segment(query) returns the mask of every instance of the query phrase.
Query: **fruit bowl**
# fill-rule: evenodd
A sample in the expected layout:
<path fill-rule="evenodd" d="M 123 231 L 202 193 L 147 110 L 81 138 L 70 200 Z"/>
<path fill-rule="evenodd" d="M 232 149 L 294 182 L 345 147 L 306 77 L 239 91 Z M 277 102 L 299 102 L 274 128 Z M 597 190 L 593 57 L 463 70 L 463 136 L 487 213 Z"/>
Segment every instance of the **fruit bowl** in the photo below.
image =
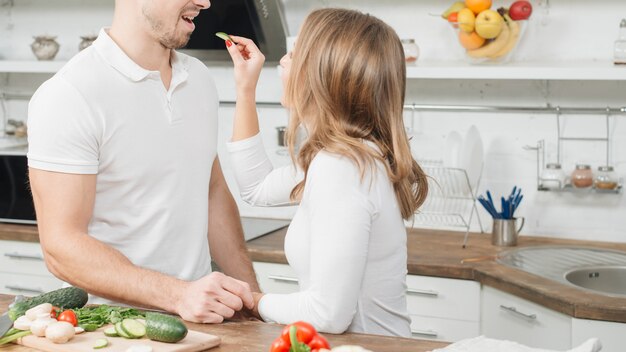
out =
<path fill-rule="evenodd" d="M 470 32 L 461 29 L 463 23 L 450 23 L 451 27 L 454 31 L 454 38 L 461 49 L 464 59 L 471 64 L 487 64 L 492 63 L 496 64 L 509 62 L 513 60 L 515 51 L 523 37 L 526 28 L 529 20 L 513 20 L 506 16 L 497 35 L 493 36 L 494 30 L 486 36 L 492 38 L 486 38 L 480 34 L 480 31 L 473 30 Z M 489 29 L 494 27 L 485 27 Z"/>

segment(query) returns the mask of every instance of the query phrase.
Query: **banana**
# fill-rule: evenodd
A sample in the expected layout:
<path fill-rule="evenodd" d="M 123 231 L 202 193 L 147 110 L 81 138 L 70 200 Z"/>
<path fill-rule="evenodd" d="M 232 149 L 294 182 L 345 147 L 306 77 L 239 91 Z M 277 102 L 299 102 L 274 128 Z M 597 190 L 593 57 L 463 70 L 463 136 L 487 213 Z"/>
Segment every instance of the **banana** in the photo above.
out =
<path fill-rule="evenodd" d="M 452 13 L 457 12 L 466 7 L 465 3 L 461 1 L 455 1 L 449 8 L 444 11 L 441 15 L 442 18 L 447 20 L 448 16 Z"/>
<path fill-rule="evenodd" d="M 508 14 L 505 16 L 506 22 L 510 30 L 510 36 L 508 41 L 504 47 L 489 57 L 490 58 L 499 58 L 504 56 L 508 54 L 516 45 L 519 39 L 520 35 L 521 28 L 519 23 L 511 19 Z"/>
<path fill-rule="evenodd" d="M 510 35 L 510 31 L 508 25 L 503 25 L 501 33 L 494 39 L 480 48 L 467 51 L 467 55 L 473 58 L 480 58 L 489 57 L 496 54 L 498 52 L 508 43 Z"/>

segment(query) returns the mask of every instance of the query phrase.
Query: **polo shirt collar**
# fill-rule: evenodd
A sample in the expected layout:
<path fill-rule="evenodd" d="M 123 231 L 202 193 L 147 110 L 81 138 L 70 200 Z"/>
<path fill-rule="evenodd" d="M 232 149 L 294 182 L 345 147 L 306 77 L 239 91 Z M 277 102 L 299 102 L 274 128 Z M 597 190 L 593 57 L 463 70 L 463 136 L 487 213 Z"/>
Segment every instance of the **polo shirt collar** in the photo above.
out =
<path fill-rule="evenodd" d="M 133 81 L 137 82 L 142 80 L 149 76 L 153 72 L 142 67 L 132 60 L 115 42 L 107 33 L 107 28 L 102 28 L 99 33 L 97 40 L 93 44 L 98 53 L 115 69 Z M 171 61 L 173 76 L 181 74 L 180 80 L 184 81 L 187 77 L 187 58 L 173 51 Z"/>

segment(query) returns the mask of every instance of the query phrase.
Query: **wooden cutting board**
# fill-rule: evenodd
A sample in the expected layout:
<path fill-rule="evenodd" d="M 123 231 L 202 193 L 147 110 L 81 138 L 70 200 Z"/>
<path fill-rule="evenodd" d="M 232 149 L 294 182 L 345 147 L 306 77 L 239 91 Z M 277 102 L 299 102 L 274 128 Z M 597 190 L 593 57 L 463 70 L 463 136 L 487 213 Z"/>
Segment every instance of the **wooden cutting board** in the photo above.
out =
<path fill-rule="evenodd" d="M 50 352 L 82 352 L 91 351 L 114 352 L 124 352 L 130 347 L 136 345 L 147 345 L 151 346 L 154 352 L 195 352 L 204 351 L 217 346 L 221 343 L 221 339 L 217 336 L 190 330 L 184 339 L 174 344 L 153 341 L 146 338 L 138 339 L 128 339 L 120 337 L 106 337 L 103 332 L 107 325 L 93 332 L 87 332 L 77 335 L 70 341 L 64 344 L 56 344 L 52 342 L 44 337 L 28 336 L 18 339 L 18 344 L 43 351 Z M 96 350 L 93 349 L 95 342 L 98 338 L 106 338 L 108 341 L 108 346 L 102 349 Z"/>

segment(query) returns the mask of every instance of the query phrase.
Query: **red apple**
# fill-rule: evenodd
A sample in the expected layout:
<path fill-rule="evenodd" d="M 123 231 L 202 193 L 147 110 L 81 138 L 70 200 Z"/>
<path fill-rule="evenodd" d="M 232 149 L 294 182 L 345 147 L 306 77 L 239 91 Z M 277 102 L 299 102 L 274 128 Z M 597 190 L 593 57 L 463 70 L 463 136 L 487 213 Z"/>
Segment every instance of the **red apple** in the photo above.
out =
<path fill-rule="evenodd" d="M 524 0 L 520 0 L 514 2 L 509 9 L 509 16 L 514 20 L 526 20 L 531 16 L 532 12 L 532 6 L 530 2 Z"/>

